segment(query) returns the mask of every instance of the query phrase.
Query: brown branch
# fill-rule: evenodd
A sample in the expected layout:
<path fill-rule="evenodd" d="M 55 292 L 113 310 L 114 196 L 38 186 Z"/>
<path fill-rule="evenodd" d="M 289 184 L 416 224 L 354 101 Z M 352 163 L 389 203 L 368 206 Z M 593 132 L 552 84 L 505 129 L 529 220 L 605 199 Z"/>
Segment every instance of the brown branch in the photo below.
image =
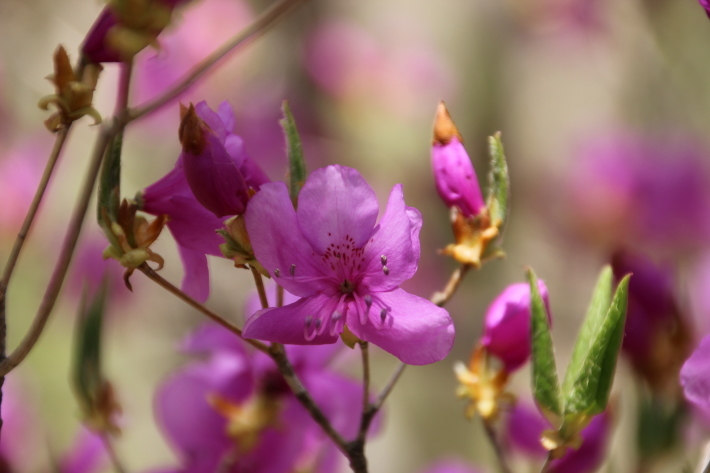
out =
<path fill-rule="evenodd" d="M 262 309 L 265 309 L 269 307 L 267 296 L 266 294 L 262 276 L 255 267 L 250 265 L 250 269 L 252 273 L 257 291 L 259 296 Z"/>
<path fill-rule="evenodd" d="M 66 141 L 72 124 L 70 123 L 60 128 L 56 135 L 55 142 L 39 184 L 22 225 L 6 263 L 0 283 L 0 298 L 5 293 L 21 251 L 37 212 L 62 149 Z"/>
<path fill-rule="evenodd" d="M 280 372 L 291 389 L 296 398 L 304 407 L 324 431 L 333 441 L 338 448 L 350 459 L 350 453 L 348 449 L 348 444 L 338 432 L 333 427 L 330 422 L 317 405 L 306 389 L 298 378 L 286 355 L 283 345 L 275 343 L 271 343 L 268 353 L 275 362 Z"/>
<path fill-rule="evenodd" d="M 138 269 L 150 279 L 184 302 L 242 339 L 262 352 L 269 353 L 269 347 L 266 345 L 256 340 L 244 339 L 242 335 L 242 330 L 227 320 L 192 298 L 161 276 L 144 262 Z"/>
<path fill-rule="evenodd" d="M 144 105 L 128 112 L 127 120 L 131 121 L 139 118 L 165 105 L 190 87 L 205 73 L 224 57 L 241 47 L 251 42 L 263 34 L 281 18 L 292 9 L 304 0 L 280 0 L 266 10 L 250 25 L 244 29 L 198 64 L 176 84 L 160 96 Z"/>
<path fill-rule="evenodd" d="M 498 440 L 495 430 L 490 422 L 483 419 L 482 422 L 487 436 L 490 442 L 494 449 L 496 456 L 498 460 L 501 473 L 512 473 L 507 463 L 505 458 L 505 454 L 499 441 Z"/>
<path fill-rule="evenodd" d="M 0 376 L 4 376 L 21 363 L 37 341 L 42 332 L 60 291 L 79 237 L 89 202 L 109 140 L 115 135 L 119 128 L 114 122 L 114 126 L 102 126 L 92 156 L 84 183 L 71 217 L 61 251 L 43 298 L 30 328 L 26 335 L 15 350 L 0 363 Z"/>

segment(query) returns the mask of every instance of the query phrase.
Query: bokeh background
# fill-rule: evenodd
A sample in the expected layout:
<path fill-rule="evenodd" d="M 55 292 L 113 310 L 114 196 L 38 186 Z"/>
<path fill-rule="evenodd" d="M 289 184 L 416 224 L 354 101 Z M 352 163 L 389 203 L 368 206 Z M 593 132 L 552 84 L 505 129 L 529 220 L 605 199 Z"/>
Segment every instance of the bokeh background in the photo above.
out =
<path fill-rule="evenodd" d="M 286 176 L 285 144 L 278 123 L 282 99 L 289 99 L 300 130 L 310 169 L 334 163 L 357 167 L 384 201 L 392 185 L 403 182 L 407 203 L 420 209 L 424 218 L 420 271 L 404 288 L 426 297 L 442 287 L 456 263 L 436 253 L 452 239 L 447 210 L 436 194 L 430 168 L 431 127 L 437 103 L 444 99 L 462 134 L 481 181 L 486 182 L 488 135 L 502 130 L 512 181 L 511 217 L 505 233 L 506 257 L 470 274 L 448 307 L 456 323 L 456 344 L 448 359 L 434 365 L 408 369 L 389 401 L 381 434 L 367 447 L 373 472 L 413 473 L 441 456 L 462 458 L 486 471 L 495 471 L 495 458 L 478 421 L 463 418 L 464 403 L 455 399 L 454 361 L 467 359 L 481 333 L 486 306 L 505 285 L 523 280 L 525 264 L 533 267 L 549 288 L 558 361 L 563 368 L 601 266 L 620 248 L 630 248 L 672 268 L 677 300 L 697 339 L 710 330 L 710 161 L 707 135 L 710 111 L 710 22 L 696 0 L 439 0 L 435 2 L 404 0 L 311 0 L 278 24 L 269 34 L 230 58 L 179 99 L 183 102 L 206 100 L 213 108 L 226 99 L 233 105 L 247 152 L 261 163 L 273 180 Z M 187 360 L 175 347 L 203 318 L 137 273 L 132 294 L 122 286 L 119 264 L 99 259 L 105 243 L 90 211 L 81 246 L 59 303 L 36 349 L 6 382 L 17 403 L 3 408 L 21 412 L 31 440 L 23 443 L 27 471 L 48 471 L 49 459 L 69 448 L 79 428 L 78 409 L 69 384 L 73 329 L 82 286 L 108 268 L 114 278 L 106 337 L 106 369 L 123 404 L 123 434 L 116 447 L 132 473 L 177 462 L 152 419 L 153 393 L 160 381 Z M 1 0 L 0 5 L 0 262 L 7 257 L 53 142 L 42 123 L 47 114 L 35 107 L 39 98 L 50 93 L 51 54 L 60 43 L 76 58 L 78 47 L 103 5 L 96 0 Z M 30 324 L 54 264 L 97 129 L 85 118 L 74 127 L 8 294 L 8 347 L 15 347 Z M 267 1 L 195 0 L 179 11 L 174 24 L 161 36 L 161 50 L 148 49 L 140 53 L 131 101 L 136 104 L 154 96 L 267 7 Z M 126 129 L 122 191 L 129 198 L 171 170 L 181 149 L 177 137 L 178 101 Z M 626 362 L 622 360 L 614 389 L 616 422 L 604 471 L 627 472 L 636 469 L 635 437 L 636 393 L 643 388 Z M 250 275 L 223 259 L 211 258 L 212 292 L 207 305 L 239 322 L 251 284 Z M 655 471 L 676 471 L 696 463 L 704 434 L 701 426 L 687 423 L 684 444 L 661 457 Z M 107 64 L 96 93 L 95 107 L 107 117 L 113 110 L 118 68 Z M 168 261 L 162 275 L 177 284 L 183 274 L 173 239 L 166 231 L 154 247 Z M 380 387 L 397 360 L 376 349 L 373 378 Z M 526 368 L 514 376 L 513 385 L 522 400 L 530 397 Z M 512 458 L 517 471 L 537 471 L 521 457 Z M 3 437 L 21 435 L 5 429 Z"/>

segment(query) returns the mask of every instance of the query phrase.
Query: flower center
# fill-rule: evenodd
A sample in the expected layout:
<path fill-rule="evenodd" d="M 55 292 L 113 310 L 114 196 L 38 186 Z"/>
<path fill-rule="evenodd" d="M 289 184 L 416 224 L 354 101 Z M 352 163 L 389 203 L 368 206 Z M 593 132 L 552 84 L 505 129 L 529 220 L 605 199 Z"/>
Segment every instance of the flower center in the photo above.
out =
<path fill-rule="evenodd" d="M 355 288 L 354 284 L 347 279 L 346 279 L 341 283 L 340 288 L 341 292 L 345 294 L 352 294 Z"/>

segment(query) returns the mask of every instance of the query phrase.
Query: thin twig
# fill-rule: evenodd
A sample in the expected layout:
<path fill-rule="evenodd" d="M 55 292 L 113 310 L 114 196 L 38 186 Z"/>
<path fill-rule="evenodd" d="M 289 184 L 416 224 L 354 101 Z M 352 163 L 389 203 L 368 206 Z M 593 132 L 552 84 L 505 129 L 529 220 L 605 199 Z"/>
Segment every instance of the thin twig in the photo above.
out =
<path fill-rule="evenodd" d="M 407 366 L 409 366 L 404 363 L 400 363 L 393 373 L 391 375 L 387 383 L 378 396 L 376 401 L 373 405 L 374 410 L 379 410 L 382 406 L 398 381 Z"/>
<path fill-rule="evenodd" d="M 548 456 L 547 456 L 545 461 L 541 468 L 540 473 L 547 473 L 551 465 L 552 461 L 552 454 L 548 452 Z"/>
<path fill-rule="evenodd" d="M 127 471 L 116 452 L 114 448 L 112 440 L 109 434 L 105 432 L 101 432 L 99 435 L 104 447 L 113 466 L 116 473 L 127 473 Z"/>
<path fill-rule="evenodd" d="M 496 456 L 498 460 L 501 473 L 512 473 L 507 463 L 505 458 L 505 454 L 499 441 L 498 440 L 495 430 L 490 422 L 483 420 L 484 429 L 490 442 L 494 449 Z"/>
<path fill-rule="evenodd" d="M 83 222 L 109 139 L 116 133 L 116 127 L 103 125 L 99 134 L 84 183 L 73 212 L 59 257 L 39 308 L 28 332 L 15 350 L 0 363 L 0 376 L 4 376 L 21 363 L 37 341 L 42 331 L 59 294 L 78 240 Z"/>
<path fill-rule="evenodd" d="M 200 77 L 228 54 L 249 43 L 265 33 L 279 19 L 304 0 L 280 0 L 266 10 L 251 24 L 198 64 L 176 84 L 160 96 L 144 105 L 140 106 L 129 112 L 127 120 L 131 121 L 139 118 L 167 104 L 195 83 Z"/>
<path fill-rule="evenodd" d="M 256 340 L 243 339 L 241 329 L 192 298 L 161 276 L 144 262 L 138 269 L 150 279 L 180 299 L 212 320 L 241 338 L 246 342 L 263 352 L 268 353 L 270 347 Z"/>
<path fill-rule="evenodd" d="M 0 284 L 0 299 L 4 294 L 9 282 L 23 246 L 44 195 L 54 169 L 67 138 L 72 124 L 66 124 L 57 132 L 54 145 L 45 167 L 43 174 L 20 230 L 15 241 L 5 266 Z"/>
<path fill-rule="evenodd" d="M 258 292 L 262 309 L 265 309 L 269 307 L 268 301 L 262 277 L 258 270 L 253 266 L 250 265 L 250 269 L 252 273 L 257 291 Z"/>
<path fill-rule="evenodd" d="M 467 272 L 471 269 L 471 265 L 463 264 L 453 272 L 443 291 L 435 293 L 430 300 L 439 307 L 443 307 L 451 298 L 455 293 Z"/>
<path fill-rule="evenodd" d="M 296 374 L 286 355 L 283 345 L 275 343 L 272 343 L 269 350 L 269 354 L 276 363 L 279 370 L 295 396 L 313 418 L 333 441 L 338 448 L 349 458 L 348 444 L 338 432 L 333 427 L 328 419 L 319 408 L 299 379 Z"/>

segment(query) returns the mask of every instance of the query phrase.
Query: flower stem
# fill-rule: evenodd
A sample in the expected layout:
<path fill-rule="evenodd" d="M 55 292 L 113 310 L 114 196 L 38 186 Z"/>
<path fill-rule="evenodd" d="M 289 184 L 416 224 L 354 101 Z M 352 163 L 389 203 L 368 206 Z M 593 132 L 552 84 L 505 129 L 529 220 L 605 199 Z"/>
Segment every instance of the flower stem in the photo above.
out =
<path fill-rule="evenodd" d="M 463 264 L 455 270 L 450 277 L 445 287 L 442 291 L 435 293 L 430 300 L 439 307 L 443 307 L 451 298 L 455 293 L 467 272 L 473 267 L 468 264 Z"/>
<path fill-rule="evenodd" d="M 370 408 L 369 392 L 370 386 L 370 372 L 369 355 L 368 342 L 364 341 L 360 341 L 359 344 L 361 350 L 363 370 L 363 417 Z"/>
<path fill-rule="evenodd" d="M 262 309 L 265 309 L 269 307 L 268 301 L 264 285 L 262 276 L 255 267 L 250 265 L 250 267 L 259 296 Z"/>
<path fill-rule="evenodd" d="M 552 462 L 552 457 L 551 453 L 548 453 L 548 455 L 544 463 L 541 468 L 540 473 L 547 473 Z"/>
<path fill-rule="evenodd" d="M 138 269 L 150 279 L 180 299 L 212 320 L 233 333 L 262 352 L 269 353 L 269 347 L 261 342 L 255 340 L 243 339 L 241 329 L 192 298 L 154 271 L 147 263 L 143 263 Z"/>
<path fill-rule="evenodd" d="M 165 105 L 193 85 L 200 77 L 228 54 L 249 43 L 263 34 L 281 18 L 292 9 L 304 0 L 279 0 L 262 13 L 253 23 L 245 28 L 198 64 L 180 80 L 160 96 L 144 105 L 130 111 L 127 118 L 128 122 L 137 119 Z"/>
<path fill-rule="evenodd" d="M 348 444 L 338 432 L 334 428 L 330 422 L 317 405 L 306 389 L 298 378 L 285 352 L 283 345 L 276 343 L 271 343 L 268 353 L 275 362 L 280 372 L 291 389 L 296 398 L 304 407 L 315 421 L 331 439 L 340 450 L 350 459 L 350 453 L 348 449 Z"/>
<path fill-rule="evenodd" d="M 39 184 L 22 225 L 6 263 L 0 283 L 0 299 L 2 299 L 11 277 L 22 248 L 35 217 L 60 154 L 68 136 L 72 124 L 67 124 L 58 131 L 56 135 L 55 142 Z"/>
<path fill-rule="evenodd" d="M 276 291 L 276 307 L 282 307 L 284 304 L 284 290 L 282 286 L 278 285 Z"/>
<path fill-rule="evenodd" d="M 512 473 L 507 463 L 505 458 L 505 454 L 499 441 L 498 440 L 495 430 L 493 426 L 489 421 L 483 420 L 484 429 L 490 442 L 493 447 L 499 463 L 499 468 L 502 473 Z"/>

